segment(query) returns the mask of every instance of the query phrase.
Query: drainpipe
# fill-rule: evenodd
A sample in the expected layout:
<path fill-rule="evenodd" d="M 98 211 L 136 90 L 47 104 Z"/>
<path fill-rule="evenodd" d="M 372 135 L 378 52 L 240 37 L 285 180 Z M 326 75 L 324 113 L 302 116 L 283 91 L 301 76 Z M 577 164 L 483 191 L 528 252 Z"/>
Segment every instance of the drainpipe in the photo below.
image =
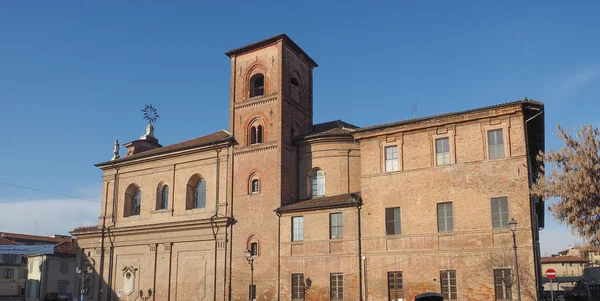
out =
<path fill-rule="evenodd" d="M 359 296 L 360 296 L 359 300 L 362 301 L 363 299 L 362 278 L 363 278 L 362 271 L 362 252 L 361 239 L 362 241 L 361 232 L 361 203 L 360 199 L 354 199 L 357 203 L 357 207 L 358 229 L 358 259 L 359 281 Z M 366 292 L 366 288 L 365 286 L 365 290 Z"/>
<path fill-rule="evenodd" d="M 106 186 L 105 195 L 105 200 L 103 218 L 102 224 L 101 239 L 101 251 L 100 262 L 98 282 L 98 290 L 97 294 L 98 298 L 101 298 L 102 292 L 102 281 L 104 278 L 104 265 L 105 251 L 104 240 L 106 228 L 106 219 L 107 209 L 108 197 L 110 182 L 108 182 Z M 114 183 L 113 181 L 113 187 L 116 182 L 116 174 Z"/>
<path fill-rule="evenodd" d="M 156 296 L 156 280 L 157 262 L 157 253 L 158 243 L 155 243 L 154 246 L 155 251 L 154 252 L 154 273 L 153 282 L 153 286 L 152 291 L 153 289 L 152 300 L 154 301 Z"/>
<path fill-rule="evenodd" d="M 278 266 L 277 271 L 278 269 L 277 276 L 278 283 L 277 290 L 277 300 L 279 301 L 280 300 L 281 276 L 281 238 L 280 234 L 281 232 L 281 221 L 280 223 L 281 218 L 281 214 L 280 212 L 276 212 L 276 213 L 278 217 L 278 244 L 277 242 L 278 250 L 278 254 L 277 252 L 278 260 Z"/>

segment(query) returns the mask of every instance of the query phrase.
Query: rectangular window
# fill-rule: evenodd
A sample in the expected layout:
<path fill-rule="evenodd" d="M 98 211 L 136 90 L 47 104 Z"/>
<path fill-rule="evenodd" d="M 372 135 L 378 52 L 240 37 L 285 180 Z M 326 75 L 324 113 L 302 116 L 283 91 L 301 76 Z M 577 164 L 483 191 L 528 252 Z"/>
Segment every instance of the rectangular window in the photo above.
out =
<path fill-rule="evenodd" d="M 488 141 L 489 159 L 505 158 L 503 135 L 503 129 L 498 129 L 496 130 L 492 130 L 488 131 Z"/>
<path fill-rule="evenodd" d="M 444 138 L 436 139 L 436 166 L 449 165 L 451 164 L 449 138 L 448 137 Z"/>
<path fill-rule="evenodd" d="M 60 272 L 65 273 L 68 271 L 68 261 L 66 260 L 61 260 L 60 263 Z"/>
<path fill-rule="evenodd" d="M 59 280 L 61 281 L 58 281 L 58 292 L 62 294 L 64 294 L 68 292 L 68 281 L 63 280 Z"/>
<path fill-rule="evenodd" d="M 330 274 L 330 300 L 333 301 L 339 301 L 343 300 L 343 290 L 344 286 L 343 281 L 343 274 L 339 273 L 332 273 L 334 274 Z"/>
<path fill-rule="evenodd" d="M 394 235 L 401 234 L 401 223 L 400 210 L 399 206 L 394 208 L 386 208 L 385 210 L 386 228 L 386 235 Z"/>
<path fill-rule="evenodd" d="M 5 271 L 5 278 L 10 279 L 12 279 L 14 275 L 14 270 L 10 268 L 6 268 Z"/>
<path fill-rule="evenodd" d="M 509 217 L 508 206 L 508 197 L 496 197 L 491 199 L 491 208 L 493 229 L 504 229 L 508 228 Z"/>
<path fill-rule="evenodd" d="M 331 214 L 330 215 L 330 237 L 331 239 L 335 239 L 342 238 L 343 236 L 343 220 L 342 213 L 333 213 Z"/>
<path fill-rule="evenodd" d="M 403 290 L 402 277 L 402 272 L 388 272 L 388 296 L 389 300 L 399 300 L 404 298 Z"/>
<path fill-rule="evenodd" d="M 388 146 L 390 147 L 385 147 L 385 164 L 386 162 L 385 171 L 387 172 L 399 171 L 398 156 L 398 150 L 397 146 Z"/>
<path fill-rule="evenodd" d="M 292 217 L 292 241 L 302 241 L 303 239 L 303 218 L 304 217 L 301 216 L 297 217 Z"/>
<path fill-rule="evenodd" d="M 249 300 L 255 300 L 256 298 L 256 285 L 249 285 Z"/>
<path fill-rule="evenodd" d="M 505 301 L 512 300 L 512 293 L 511 289 L 512 285 L 511 269 L 494 269 L 494 278 L 495 296 L 495 300 L 500 301 Z"/>
<path fill-rule="evenodd" d="M 296 274 L 292 274 L 292 300 L 305 300 L 305 291 L 304 278 L 304 274 L 300 273 Z"/>
<path fill-rule="evenodd" d="M 446 270 L 444 271 L 440 271 L 441 292 L 444 297 L 444 300 L 449 301 L 456 301 L 457 299 L 456 275 L 456 270 Z"/>
<path fill-rule="evenodd" d="M 453 232 L 453 217 L 452 202 L 446 202 L 444 203 L 437 203 L 438 227 L 438 232 Z"/>

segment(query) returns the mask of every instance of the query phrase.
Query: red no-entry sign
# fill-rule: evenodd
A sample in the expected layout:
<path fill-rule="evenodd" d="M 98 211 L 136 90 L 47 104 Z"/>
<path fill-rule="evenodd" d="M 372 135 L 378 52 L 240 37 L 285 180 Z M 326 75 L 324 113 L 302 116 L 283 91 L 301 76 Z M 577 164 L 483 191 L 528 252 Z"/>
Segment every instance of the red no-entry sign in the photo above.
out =
<path fill-rule="evenodd" d="M 554 279 L 556 276 L 557 275 L 555 270 L 553 269 L 548 269 L 545 274 L 547 278 L 552 279 Z"/>

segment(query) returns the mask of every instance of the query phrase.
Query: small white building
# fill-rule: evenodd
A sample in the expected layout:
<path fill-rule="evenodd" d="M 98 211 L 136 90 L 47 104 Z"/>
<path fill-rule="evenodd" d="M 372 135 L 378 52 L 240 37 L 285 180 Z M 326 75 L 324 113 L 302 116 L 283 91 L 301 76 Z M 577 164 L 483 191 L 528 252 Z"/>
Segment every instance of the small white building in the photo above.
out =
<path fill-rule="evenodd" d="M 22 296 L 25 289 L 25 280 L 27 276 L 27 272 L 25 262 L 22 255 L 16 254 L 0 254 L 0 296 L 8 296 L 12 297 L 17 296 Z M 3 237 L 0 237 L 0 245 L 17 245 L 19 244 Z"/>
<path fill-rule="evenodd" d="M 71 300 L 79 295 L 77 293 L 79 286 L 79 279 L 76 273 L 77 263 L 77 243 L 73 241 L 56 244 L 54 248 L 54 254 L 50 255 L 26 255 L 28 262 L 28 270 L 25 296 L 25 300 L 32 301 L 43 300 L 45 296 L 51 296 L 55 294 L 58 299 Z"/>

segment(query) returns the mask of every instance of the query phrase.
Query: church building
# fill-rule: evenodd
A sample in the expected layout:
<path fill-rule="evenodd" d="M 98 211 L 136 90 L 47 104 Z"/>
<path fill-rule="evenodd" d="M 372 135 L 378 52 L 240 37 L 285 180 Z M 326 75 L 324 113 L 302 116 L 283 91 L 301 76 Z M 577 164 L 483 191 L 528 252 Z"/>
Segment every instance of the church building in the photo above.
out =
<path fill-rule="evenodd" d="M 519 292 L 524 300 L 537 300 L 540 284 L 539 230 L 544 227 L 544 202 L 529 191 L 540 168 L 534 157 L 544 148 L 544 104 L 528 99 L 452 113 L 363 127 L 338 120 L 315 124 L 313 120 L 313 70 L 318 64 L 284 33 L 225 53 L 231 64 L 229 129 L 162 147 L 151 122 L 141 138 L 124 144 L 128 152 L 121 158 L 117 150 L 112 160 L 95 164 L 103 171 L 102 202 L 98 225 L 73 229 L 82 252 L 78 255 L 82 269 L 93 271 L 83 283 L 84 300 L 236 300 L 286 301 L 297 300 L 412 300 L 418 293 L 439 292 L 448 300 L 514 300 Z"/>

